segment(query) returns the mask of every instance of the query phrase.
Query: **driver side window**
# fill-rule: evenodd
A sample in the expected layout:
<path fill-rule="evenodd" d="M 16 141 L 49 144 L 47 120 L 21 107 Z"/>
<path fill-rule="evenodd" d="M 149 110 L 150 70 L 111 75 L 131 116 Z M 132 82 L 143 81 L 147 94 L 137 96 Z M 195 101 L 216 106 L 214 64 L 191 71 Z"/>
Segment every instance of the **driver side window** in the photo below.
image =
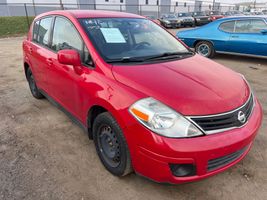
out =
<path fill-rule="evenodd" d="M 53 35 L 52 44 L 51 48 L 56 52 L 60 50 L 69 49 L 73 49 L 79 52 L 81 59 L 82 63 L 86 65 L 90 65 L 90 63 L 92 63 L 90 54 L 82 39 L 74 26 L 71 22 L 66 19 L 62 17 L 56 17 L 54 27 Z"/>

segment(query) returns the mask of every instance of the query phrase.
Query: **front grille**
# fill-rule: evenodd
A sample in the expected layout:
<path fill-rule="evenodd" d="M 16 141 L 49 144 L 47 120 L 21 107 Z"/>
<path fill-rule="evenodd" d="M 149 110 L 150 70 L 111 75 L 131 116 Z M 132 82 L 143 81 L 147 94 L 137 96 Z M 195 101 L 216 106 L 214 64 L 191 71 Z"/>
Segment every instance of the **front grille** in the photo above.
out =
<path fill-rule="evenodd" d="M 210 160 L 209 159 L 207 169 L 208 171 L 212 171 L 214 170 L 222 167 L 233 162 L 242 156 L 245 151 L 246 151 L 248 147 L 246 147 L 233 153 L 222 157 Z"/>
<path fill-rule="evenodd" d="M 244 105 L 237 109 L 233 111 L 227 113 L 215 115 L 196 117 L 190 117 L 190 119 L 194 121 L 198 126 L 208 134 L 219 132 L 223 129 L 229 129 L 233 128 L 240 127 L 245 124 L 248 120 L 253 110 L 254 104 L 254 99 L 252 93 L 250 97 L 248 100 Z"/>

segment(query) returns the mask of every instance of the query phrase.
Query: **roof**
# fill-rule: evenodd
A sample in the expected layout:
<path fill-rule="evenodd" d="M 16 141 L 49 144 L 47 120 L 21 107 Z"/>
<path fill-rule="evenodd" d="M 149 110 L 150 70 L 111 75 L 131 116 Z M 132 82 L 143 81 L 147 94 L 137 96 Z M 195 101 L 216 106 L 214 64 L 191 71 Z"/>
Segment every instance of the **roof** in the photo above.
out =
<path fill-rule="evenodd" d="M 58 15 L 62 14 L 63 15 L 70 14 L 76 18 L 145 18 L 139 15 L 123 12 L 110 11 L 98 10 L 54 10 L 56 11 L 52 11 L 41 14 L 40 16 L 49 15 Z"/>
<path fill-rule="evenodd" d="M 256 18 L 254 19 L 263 18 L 267 19 L 267 15 L 246 15 L 244 16 L 231 16 L 219 19 L 217 21 L 233 20 L 244 19 L 251 19 Z"/>

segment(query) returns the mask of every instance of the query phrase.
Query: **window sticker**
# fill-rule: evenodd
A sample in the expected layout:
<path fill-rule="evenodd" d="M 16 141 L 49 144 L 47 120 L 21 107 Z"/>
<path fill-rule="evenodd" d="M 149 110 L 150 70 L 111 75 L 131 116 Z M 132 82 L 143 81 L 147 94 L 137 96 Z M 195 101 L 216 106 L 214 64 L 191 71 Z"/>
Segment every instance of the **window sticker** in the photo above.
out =
<path fill-rule="evenodd" d="M 126 41 L 122 34 L 118 28 L 100 28 L 101 31 L 107 43 L 126 43 Z"/>

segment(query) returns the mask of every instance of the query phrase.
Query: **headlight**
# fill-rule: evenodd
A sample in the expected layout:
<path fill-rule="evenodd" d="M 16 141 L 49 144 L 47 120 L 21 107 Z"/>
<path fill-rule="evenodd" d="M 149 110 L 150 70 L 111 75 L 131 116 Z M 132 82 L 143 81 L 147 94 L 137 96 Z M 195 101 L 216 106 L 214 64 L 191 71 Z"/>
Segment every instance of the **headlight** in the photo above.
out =
<path fill-rule="evenodd" d="M 198 128 L 180 114 L 158 101 L 150 97 L 148 98 L 142 99 L 133 104 L 129 109 L 130 112 L 139 122 L 152 131 L 163 136 L 173 138 L 192 137 L 203 135 L 203 134 Z"/>
<path fill-rule="evenodd" d="M 168 24 L 171 22 L 167 20 L 163 21 Z"/>

